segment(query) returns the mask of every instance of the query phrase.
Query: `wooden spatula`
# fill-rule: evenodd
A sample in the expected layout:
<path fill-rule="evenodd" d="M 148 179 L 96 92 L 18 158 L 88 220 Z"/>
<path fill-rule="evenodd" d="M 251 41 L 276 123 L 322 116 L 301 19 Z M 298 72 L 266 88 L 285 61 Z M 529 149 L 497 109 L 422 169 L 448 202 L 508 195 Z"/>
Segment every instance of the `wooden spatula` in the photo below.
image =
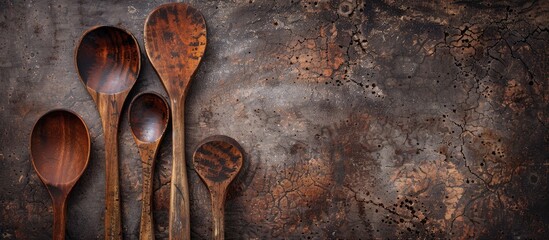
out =
<path fill-rule="evenodd" d="M 186 94 L 193 76 L 205 52 L 207 39 L 206 32 L 206 24 L 201 12 L 185 4 L 176 3 L 162 5 L 151 12 L 145 22 L 144 39 L 147 55 L 160 78 L 170 98 L 173 129 L 173 157 L 171 187 L 169 223 L 169 239 L 190 239 L 190 228 L 189 197 L 185 157 L 184 130 L 184 107 Z"/>

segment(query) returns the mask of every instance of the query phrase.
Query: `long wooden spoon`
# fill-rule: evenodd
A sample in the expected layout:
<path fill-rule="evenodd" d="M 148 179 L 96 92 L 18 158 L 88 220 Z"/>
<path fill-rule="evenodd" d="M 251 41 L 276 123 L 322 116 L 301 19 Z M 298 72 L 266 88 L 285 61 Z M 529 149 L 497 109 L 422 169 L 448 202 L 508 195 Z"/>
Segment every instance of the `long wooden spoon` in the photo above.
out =
<path fill-rule="evenodd" d="M 145 22 L 144 35 L 145 48 L 148 56 L 154 68 L 158 74 L 169 96 L 171 104 L 173 131 L 173 155 L 169 223 L 169 239 L 190 239 L 189 197 L 185 157 L 184 132 L 184 109 L 186 94 L 193 76 L 200 62 L 206 48 L 207 37 L 206 32 L 206 25 L 203 17 L 199 11 L 185 4 L 173 3 L 159 6 L 150 13 Z"/>
<path fill-rule="evenodd" d="M 198 146 L 193 155 L 193 161 L 195 170 L 207 186 L 210 192 L 211 200 L 213 225 L 213 239 L 220 240 L 224 239 L 224 205 L 228 186 L 236 176 L 242 167 L 243 163 L 243 151 L 239 144 L 233 139 L 226 136 L 214 136 L 206 139 Z"/>
<path fill-rule="evenodd" d="M 60 240 L 65 239 L 66 205 L 66 200 L 71 190 L 84 171 L 88 164 L 90 153 L 91 143 L 88 129 L 84 121 L 73 112 L 67 110 L 58 109 L 49 112 L 42 116 L 36 123 L 31 134 L 30 145 L 30 152 L 34 168 L 42 182 L 44 183 L 52 199 L 54 215 L 53 234 L 53 239 Z"/>
<path fill-rule="evenodd" d="M 121 221 L 119 183 L 118 143 L 117 136 L 120 115 L 125 99 L 138 77 L 141 65 L 140 49 L 136 39 L 127 31 L 116 27 L 106 26 L 100 26 L 89 29 L 85 32 L 75 50 L 75 62 L 81 80 L 94 100 L 96 104 L 101 117 L 105 140 L 106 168 L 106 202 L 105 225 L 105 239 L 121 239 Z"/>
<path fill-rule="evenodd" d="M 147 93 L 141 93 L 132 100 L 129 111 L 129 119 L 131 131 L 140 153 L 142 161 L 142 169 L 143 179 L 142 208 L 140 228 L 140 240 L 154 240 L 154 228 L 151 201 L 152 203 L 153 178 L 155 158 L 159 144 L 167 127 L 169 119 L 169 106 L 162 96 L 148 91 Z"/>

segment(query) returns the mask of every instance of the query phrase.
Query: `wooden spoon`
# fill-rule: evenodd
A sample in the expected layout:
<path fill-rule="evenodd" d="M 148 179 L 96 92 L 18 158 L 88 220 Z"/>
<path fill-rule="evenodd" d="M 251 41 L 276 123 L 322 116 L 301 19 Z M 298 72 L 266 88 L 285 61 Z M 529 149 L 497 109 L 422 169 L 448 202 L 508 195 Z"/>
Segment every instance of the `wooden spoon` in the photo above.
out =
<path fill-rule="evenodd" d="M 86 168 L 88 164 L 90 154 L 91 144 L 88 128 L 83 120 L 73 112 L 67 110 L 57 109 L 44 114 L 35 124 L 30 139 L 30 153 L 33 166 L 39 177 L 46 187 L 52 199 L 54 216 L 53 233 L 53 239 L 65 239 L 66 207 L 66 200 L 71 190 Z"/>
<path fill-rule="evenodd" d="M 131 131 L 140 153 L 142 161 L 143 177 L 143 187 L 142 208 L 140 228 L 140 240 L 150 240 L 154 239 L 154 228 L 151 201 L 152 203 L 153 178 L 155 158 L 159 144 L 167 127 L 169 119 L 169 107 L 166 101 L 159 94 L 150 92 L 151 93 L 142 93 L 136 96 L 131 102 L 129 112 L 129 119 Z"/>
<path fill-rule="evenodd" d="M 75 50 L 75 62 L 81 80 L 94 100 L 101 116 L 105 139 L 106 169 L 106 202 L 105 225 L 105 239 L 121 239 L 122 235 L 121 231 L 120 200 L 119 188 L 118 145 L 117 135 L 120 115 L 125 99 L 138 77 L 141 65 L 140 49 L 136 39 L 127 31 L 116 27 L 106 26 L 98 26 L 90 29 L 85 32 Z"/>
<path fill-rule="evenodd" d="M 241 147 L 234 139 L 224 136 L 213 136 L 203 141 L 195 151 L 193 155 L 193 161 L 195 170 L 207 186 L 210 192 L 211 198 L 213 225 L 213 239 L 219 240 L 224 239 L 224 207 L 227 189 L 229 185 L 236 176 L 242 167 L 243 163 L 243 152 Z"/>
<path fill-rule="evenodd" d="M 150 13 L 145 22 L 144 35 L 145 48 L 148 56 L 154 68 L 158 74 L 169 96 L 171 104 L 173 131 L 173 156 L 170 203 L 169 226 L 170 239 L 190 239 L 189 197 L 185 157 L 184 132 L 184 107 L 186 95 L 191 79 L 197 68 L 205 51 L 207 39 L 206 34 L 206 25 L 203 17 L 199 11 L 185 4 L 177 3 L 172 3 L 159 6 Z"/>

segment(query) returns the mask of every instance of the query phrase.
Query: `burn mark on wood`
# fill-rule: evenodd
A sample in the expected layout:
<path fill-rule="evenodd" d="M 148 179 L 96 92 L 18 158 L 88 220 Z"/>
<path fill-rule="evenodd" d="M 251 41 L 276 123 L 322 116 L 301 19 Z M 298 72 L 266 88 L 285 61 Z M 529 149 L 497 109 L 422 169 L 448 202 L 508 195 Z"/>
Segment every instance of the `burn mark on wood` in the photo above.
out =
<path fill-rule="evenodd" d="M 228 179 L 235 177 L 239 169 L 242 165 L 243 159 L 243 155 L 240 147 L 236 145 L 234 140 L 230 142 L 222 140 L 218 138 L 218 140 L 214 140 L 201 144 L 196 150 L 193 157 L 194 165 L 197 171 L 203 173 L 202 177 L 213 182 L 222 182 Z"/>

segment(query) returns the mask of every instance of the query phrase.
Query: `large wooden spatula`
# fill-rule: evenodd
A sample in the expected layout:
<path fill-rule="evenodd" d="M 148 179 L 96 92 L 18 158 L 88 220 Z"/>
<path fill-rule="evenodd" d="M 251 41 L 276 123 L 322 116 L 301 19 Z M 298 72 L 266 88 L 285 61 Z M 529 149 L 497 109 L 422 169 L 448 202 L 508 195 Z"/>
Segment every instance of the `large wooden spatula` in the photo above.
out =
<path fill-rule="evenodd" d="M 147 55 L 160 78 L 170 98 L 173 129 L 173 157 L 169 222 L 169 233 L 170 239 L 190 239 L 190 223 L 188 186 L 185 157 L 184 130 L 184 107 L 186 95 L 191 79 L 197 68 L 206 49 L 207 37 L 205 20 L 200 12 L 186 4 L 174 3 L 162 5 L 151 12 L 145 22 L 144 39 Z"/>

